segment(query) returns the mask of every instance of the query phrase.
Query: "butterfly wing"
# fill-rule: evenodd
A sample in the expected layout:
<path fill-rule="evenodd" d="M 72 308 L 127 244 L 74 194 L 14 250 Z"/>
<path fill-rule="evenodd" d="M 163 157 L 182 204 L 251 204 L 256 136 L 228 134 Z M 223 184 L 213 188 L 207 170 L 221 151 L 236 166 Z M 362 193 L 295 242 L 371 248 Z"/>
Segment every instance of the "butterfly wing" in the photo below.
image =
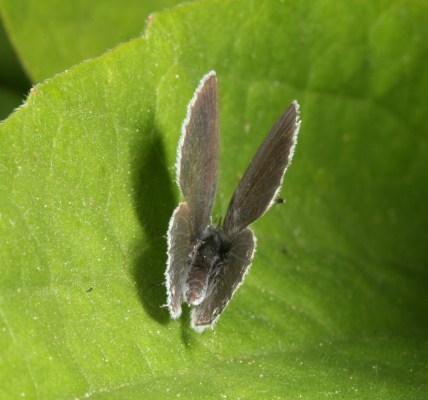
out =
<path fill-rule="evenodd" d="M 199 233 L 206 227 L 211 213 L 217 187 L 219 148 L 219 115 L 217 85 L 216 74 L 212 71 L 202 79 L 188 107 L 186 118 L 183 123 L 177 158 L 177 182 L 189 207 L 195 235 Z"/>
<path fill-rule="evenodd" d="M 165 273 L 168 299 L 167 304 L 172 318 L 178 318 L 181 314 L 181 305 L 184 287 L 190 268 L 190 262 L 189 258 L 194 241 L 206 226 L 210 217 L 217 186 L 218 169 L 219 129 L 218 100 L 216 76 L 214 72 L 209 72 L 201 81 L 191 101 L 188 106 L 186 118 L 183 123 L 181 136 L 177 152 L 177 183 L 183 193 L 186 203 L 181 203 L 175 210 L 171 218 L 168 231 L 168 256 L 167 269 Z"/>
<path fill-rule="evenodd" d="M 300 122 L 298 113 L 299 105 L 294 100 L 272 128 L 250 163 L 232 198 L 227 211 L 223 225 L 226 235 L 232 238 L 242 230 L 261 216 L 269 209 L 280 189 L 283 176 L 292 158 L 297 139 Z"/>
<path fill-rule="evenodd" d="M 233 241 L 228 255 L 224 261 L 210 278 L 207 295 L 204 301 L 193 309 L 191 320 L 191 324 L 194 329 L 200 332 L 209 327 L 212 327 L 242 282 L 251 265 L 251 262 L 255 251 L 256 239 L 251 229 L 247 228 L 240 232 Z"/>
<path fill-rule="evenodd" d="M 189 208 L 186 203 L 180 203 L 174 212 L 171 218 L 167 235 L 168 239 L 168 256 L 167 269 L 165 273 L 168 300 L 167 303 L 171 317 L 175 319 L 181 316 L 182 289 L 187 278 L 190 267 L 189 258 L 192 246 L 191 242 L 192 238 L 191 218 Z"/>

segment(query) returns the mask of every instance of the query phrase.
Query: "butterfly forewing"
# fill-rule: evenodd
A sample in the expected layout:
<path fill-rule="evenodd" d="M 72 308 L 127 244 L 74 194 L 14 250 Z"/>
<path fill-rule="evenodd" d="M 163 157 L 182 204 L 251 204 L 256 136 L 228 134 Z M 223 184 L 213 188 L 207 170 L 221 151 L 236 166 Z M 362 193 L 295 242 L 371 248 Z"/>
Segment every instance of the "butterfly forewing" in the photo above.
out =
<path fill-rule="evenodd" d="M 178 148 L 177 171 L 177 180 L 184 197 L 189 207 L 195 234 L 200 233 L 206 226 L 210 217 L 217 187 L 219 147 L 219 118 L 217 84 L 215 73 L 211 72 L 204 77 L 196 91 L 193 98 L 188 107 L 187 116 L 183 124 L 180 144 Z"/>
<path fill-rule="evenodd" d="M 171 218 L 168 233 L 168 260 L 166 274 L 166 281 L 168 301 L 167 304 L 172 318 L 178 318 L 181 314 L 182 289 L 187 278 L 190 267 L 189 262 L 189 256 L 192 246 L 191 242 L 193 234 L 191 224 L 191 218 L 189 208 L 186 203 L 180 203 L 174 212 Z"/>
<path fill-rule="evenodd" d="M 279 191 L 284 173 L 291 160 L 296 142 L 297 135 L 300 124 L 298 114 L 298 104 L 294 101 L 287 109 L 272 128 L 251 162 L 236 190 L 228 207 L 223 226 L 225 233 L 232 238 L 242 230 L 261 216 L 270 206 L 274 198 Z"/>
<path fill-rule="evenodd" d="M 209 287 L 209 291 L 204 301 L 199 306 L 195 307 L 192 313 L 192 327 L 197 330 L 201 331 L 213 325 L 230 300 L 234 293 L 242 283 L 245 275 L 250 268 L 255 249 L 256 241 L 255 237 L 251 229 L 247 228 L 238 234 L 231 244 L 231 247 L 225 260 L 213 273 L 210 278 Z"/>

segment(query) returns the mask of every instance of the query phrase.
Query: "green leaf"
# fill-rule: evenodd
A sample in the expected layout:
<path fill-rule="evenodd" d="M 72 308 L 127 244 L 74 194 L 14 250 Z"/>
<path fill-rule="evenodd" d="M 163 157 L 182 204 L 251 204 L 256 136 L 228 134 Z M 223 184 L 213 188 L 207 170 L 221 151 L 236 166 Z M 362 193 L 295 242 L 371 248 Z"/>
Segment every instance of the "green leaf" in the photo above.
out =
<path fill-rule="evenodd" d="M 178 0 L 147 0 L 143 2 L 136 0 L 117 1 L 113 0 L 95 2 L 82 0 L 75 0 L 59 4 L 54 0 L 28 0 L 24 1 L 6 0 L 0 0 L 2 16 L 19 55 L 28 74 L 34 82 L 40 82 L 49 77 L 85 60 L 96 56 L 120 43 L 142 35 L 145 21 L 149 14 L 177 4 Z"/>
<path fill-rule="evenodd" d="M 155 398 L 310 398 L 425 399 L 427 395 L 428 344 L 427 253 L 428 194 L 427 119 L 428 4 L 416 1 L 375 1 L 263 2 L 245 1 L 207 1 L 189 4 L 154 16 L 144 37 L 128 42 L 99 58 L 79 65 L 34 88 L 24 105 L 0 126 L 0 258 L 1 262 L 0 291 L 0 397 L 128 399 Z M 162 285 L 166 259 L 165 234 L 170 216 L 180 197 L 174 181 L 175 151 L 187 105 L 202 75 L 215 68 L 219 81 L 221 117 L 220 179 L 214 218 L 224 215 L 229 199 L 248 163 L 276 118 L 294 97 L 301 103 L 302 126 L 294 160 L 284 182 L 285 206 L 278 205 L 254 225 L 259 247 L 249 276 L 219 320 L 215 331 L 200 335 L 190 330 L 188 309 L 180 321 L 171 321 L 164 307 L 165 289 Z"/>

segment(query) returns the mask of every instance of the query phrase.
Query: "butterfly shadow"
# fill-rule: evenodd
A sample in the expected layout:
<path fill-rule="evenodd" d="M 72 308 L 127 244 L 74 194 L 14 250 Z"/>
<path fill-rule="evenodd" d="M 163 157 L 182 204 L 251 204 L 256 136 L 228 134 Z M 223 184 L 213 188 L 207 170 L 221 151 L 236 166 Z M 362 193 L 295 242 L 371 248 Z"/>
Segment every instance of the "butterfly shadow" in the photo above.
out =
<path fill-rule="evenodd" d="M 167 258 L 167 249 L 166 234 L 170 217 L 176 204 L 176 196 L 172 186 L 173 182 L 169 174 L 162 137 L 152 124 L 150 131 L 145 132 L 144 139 L 133 145 L 132 153 L 137 155 L 133 161 L 132 170 L 132 176 L 134 191 L 133 201 L 140 225 L 144 233 L 144 239 L 135 242 L 135 256 L 132 272 L 140 300 L 145 310 L 153 319 L 162 324 L 168 323 L 170 319 L 167 309 L 161 306 L 166 303 L 166 292 L 164 275 Z"/>

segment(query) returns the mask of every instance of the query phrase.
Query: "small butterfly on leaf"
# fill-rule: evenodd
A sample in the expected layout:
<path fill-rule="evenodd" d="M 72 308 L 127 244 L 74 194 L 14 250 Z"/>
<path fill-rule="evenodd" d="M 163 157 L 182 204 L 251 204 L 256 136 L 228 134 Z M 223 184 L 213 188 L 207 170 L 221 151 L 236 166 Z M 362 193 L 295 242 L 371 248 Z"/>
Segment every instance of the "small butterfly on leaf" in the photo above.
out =
<path fill-rule="evenodd" d="M 281 186 L 284 174 L 293 156 L 300 124 L 298 103 L 294 100 L 271 129 L 252 160 L 233 195 L 221 226 L 210 224 L 212 209 L 217 187 L 219 151 L 219 114 L 216 72 L 212 71 L 203 77 L 188 106 L 186 118 L 183 123 L 181 136 L 177 151 L 177 182 L 184 199 L 174 211 L 169 223 L 168 236 L 168 257 L 166 273 L 167 305 L 172 318 L 179 318 L 182 312 L 181 305 L 183 301 L 192 307 L 191 326 L 198 332 L 213 326 L 242 282 L 251 265 L 256 245 L 256 238 L 249 225 L 264 214 L 275 202 Z"/>

